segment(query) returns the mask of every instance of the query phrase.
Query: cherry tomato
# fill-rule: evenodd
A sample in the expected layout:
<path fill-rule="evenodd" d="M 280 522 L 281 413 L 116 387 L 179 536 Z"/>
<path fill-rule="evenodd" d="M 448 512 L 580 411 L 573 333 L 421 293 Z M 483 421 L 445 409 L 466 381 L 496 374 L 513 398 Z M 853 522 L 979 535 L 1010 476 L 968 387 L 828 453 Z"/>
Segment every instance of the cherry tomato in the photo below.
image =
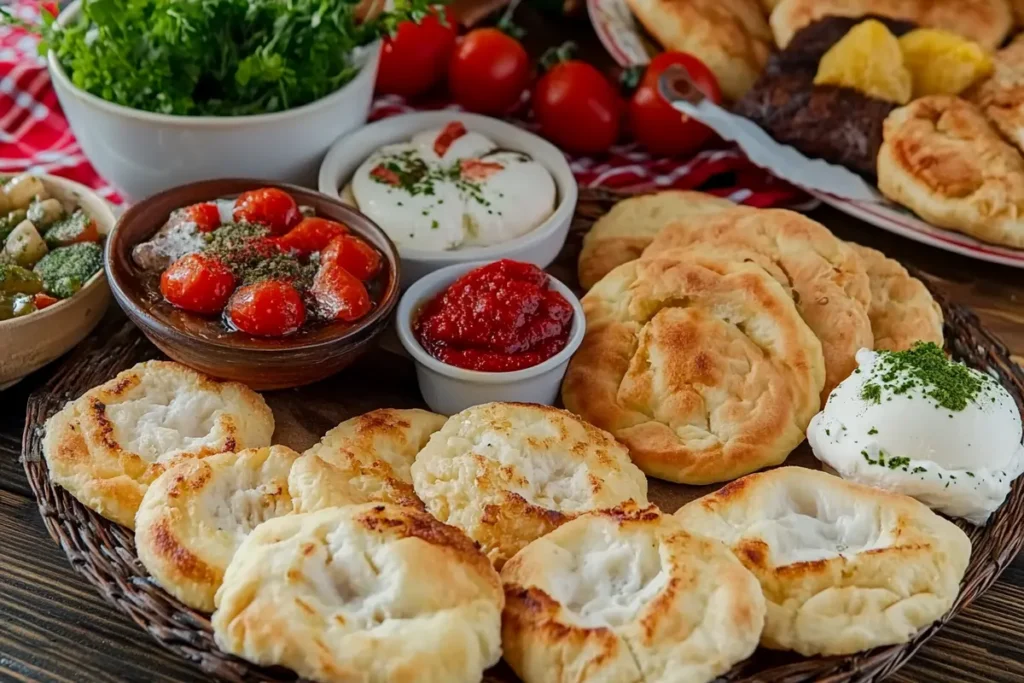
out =
<path fill-rule="evenodd" d="M 571 60 L 554 65 L 536 84 L 533 97 L 533 107 L 543 135 L 567 151 L 579 154 L 594 154 L 607 151 L 618 138 L 622 111 L 622 103 L 615 89 L 599 70 L 583 61 Z"/>
<path fill-rule="evenodd" d="M 640 84 L 629 101 L 628 110 L 628 124 L 634 138 L 652 154 L 664 156 L 691 154 L 706 144 L 715 135 L 711 129 L 675 110 L 658 90 L 658 79 L 669 66 L 678 65 L 685 69 L 695 86 L 715 103 L 721 103 L 722 97 L 715 75 L 699 60 L 689 54 L 678 52 L 666 52 L 656 56 L 647 67 Z"/>
<path fill-rule="evenodd" d="M 234 289 L 235 279 L 229 268 L 217 259 L 202 253 L 193 253 L 180 258 L 168 267 L 161 275 L 160 284 L 161 293 L 169 303 L 181 309 L 206 315 L 212 315 L 221 311 Z"/>
<path fill-rule="evenodd" d="M 329 320 L 355 321 L 365 316 L 372 308 L 370 297 L 363 283 L 347 270 L 337 263 L 328 262 L 322 264 L 315 277 L 310 291 L 318 305 L 321 315 Z"/>
<path fill-rule="evenodd" d="M 58 299 L 43 292 L 34 294 L 34 302 L 37 309 L 42 310 L 58 302 Z"/>
<path fill-rule="evenodd" d="M 413 97 L 427 91 L 444 77 L 457 37 L 457 24 L 451 10 L 435 8 L 430 15 L 423 18 L 421 22 L 405 21 L 398 24 L 397 30 L 393 36 L 385 38 L 383 42 L 377 76 L 376 86 L 378 93 L 395 94 L 405 97 Z"/>
<path fill-rule="evenodd" d="M 456 102 L 469 111 L 495 115 L 504 113 L 519 101 L 530 80 L 530 64 L 527 52 L 517 40 L 495 28 L 483 28 L 470 31 L 456 47 L 449 66 L 448 75 L 449 90 Z"/>
<path fill-rule="evenodd" d="M 295 201 L 289 194 L 277 188 L 263 188 L 243 193 L 236 199 L 233 216 L 236 221 L 245 221 L 262 224 L 270 228 L 272 234 L 281 235 L 300 222 L 302 216 Z"/>
<path fill-rule="evenodd" d="M 348 232 L 348 228 L 342 224 L 331 220 L 317 217 L 308 217 L 303 219 L 286 234 L 276 239 L 278 246 L 285 251 L 295 251 L 302 255 L 306 255 L 323 250 L 333 239 Z"/>
<path fill-rule="evenodd" d="M 371 246 L 364 241 L 352 235 L 343 235 L 333 238 L 330 243 L 321 253 L 321 264 L 335 263 L 343 268 L 360 280 L 365 281 L 371 278 L 380 271 L 382 262 L 381 255 Z"/>
<path fill-rule="evenodd" d="M 219 208 L 214 203 L 200 203 L 186 207 L 182 211 L 183 217 L 187 220 L 195 223 L 200 232 L 211 232 L 217 229 L 221 224 Z"/>
<path fill-rule="evenodd" d="M 266 280 L 238 288 L 228 301 L 226 310 L 229 321 L 239 330 L 255 336 L 268 337 L 282 337 L 297 331 L 306 319 L 306 311 L 300 294 L 292 284 L 278 280 Z"/>

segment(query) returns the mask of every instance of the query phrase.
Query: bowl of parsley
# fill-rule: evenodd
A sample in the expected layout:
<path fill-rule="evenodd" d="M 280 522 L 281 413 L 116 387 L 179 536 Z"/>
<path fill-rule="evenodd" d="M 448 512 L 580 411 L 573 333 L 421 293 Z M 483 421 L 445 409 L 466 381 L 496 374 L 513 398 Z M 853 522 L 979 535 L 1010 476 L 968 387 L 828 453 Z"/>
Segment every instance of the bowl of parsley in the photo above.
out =
<path fill-rule="evenodd" d="M 381 36 L 391 30 L 397 21 L 420 16 L 426 0 L 397 0 L 394 10 L 384 12 L 380 0 L 76 0 L 55 18 L 45 14 L 41 32 L 51 75 L 61 106 L 85 154 L 101 174 L 134 201 L 176 185 L 210 178 L 255 174 L 277 181 L 311 185 L 326 150 L 336 138 L 365 123 L 371 103 Z"/>

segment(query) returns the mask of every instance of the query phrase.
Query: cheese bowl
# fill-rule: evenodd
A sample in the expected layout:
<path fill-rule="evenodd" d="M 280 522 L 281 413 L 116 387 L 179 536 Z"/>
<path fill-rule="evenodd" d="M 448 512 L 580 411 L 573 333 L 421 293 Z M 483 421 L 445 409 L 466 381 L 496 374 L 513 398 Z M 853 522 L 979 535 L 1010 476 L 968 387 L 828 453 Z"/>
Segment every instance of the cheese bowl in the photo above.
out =
<path fill-rule="evenodd" d="M 529 263 L 545 268 L 553 262 L 565 243 L 577 201 L 578 187 L 565 155 L 556 147 L 536 135 L 508 123 L 490 117 L 451 111 L 437 111 L 401 115 L 381 120 L 342 137 L 331 147 L 320 168 L 319 189 L 324 194 L 353 204 L 352 198 L 344 190 L 364 161 L 383 146 L 407 141 L 417 133 L 440 128 L 451 122 L 460 122 L 468 131 L 485 135 L 496 143 L 499 150 L 522 152 L 530 156 L 550 173 L 555 183 L 556 195 L 554 211 L 534 229 L 510 240 L 491 246 L 473 246 L 443 251 L 431 251 L 398 246 L 402 264 L 402 285 L 404 289 L 427 274 L 450 265 L 506 258 Z"/>

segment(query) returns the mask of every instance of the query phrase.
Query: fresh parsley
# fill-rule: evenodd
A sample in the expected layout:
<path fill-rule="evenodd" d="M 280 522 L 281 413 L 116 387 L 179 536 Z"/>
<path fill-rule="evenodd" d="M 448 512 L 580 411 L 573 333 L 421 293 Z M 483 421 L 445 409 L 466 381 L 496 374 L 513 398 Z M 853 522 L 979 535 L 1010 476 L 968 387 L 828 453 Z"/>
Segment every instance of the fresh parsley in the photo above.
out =
<path fill-rule="evenodd" d="M 302 106 L 336 91 L 355 76 L 359 67 L 353 62 L 353 51 L 394 30 L 400 20 L 422 18 L 429 0 L 396 0 L 394 11 L 377 13 L 381 0 L 82 0 L 80 20 L 62 29 L 45 10 L 42 24 L 27 27 L 42 34 L 41 50 L 52 49 L 76 86 L 103 99 L 127 107 L 167 114 L 234 116 L 274 112 Z M 18 23 L 8 12 L 0 20 Z"/>

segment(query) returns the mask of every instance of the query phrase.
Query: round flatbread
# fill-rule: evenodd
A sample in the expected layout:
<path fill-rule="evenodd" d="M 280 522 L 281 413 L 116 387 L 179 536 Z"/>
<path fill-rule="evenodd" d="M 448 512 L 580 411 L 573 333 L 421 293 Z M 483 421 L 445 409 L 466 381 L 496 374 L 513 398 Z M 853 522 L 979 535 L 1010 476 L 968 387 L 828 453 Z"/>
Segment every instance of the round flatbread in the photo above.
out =
<path fill-rule="evenodd" d="M 880 350 L 902 351 L 910 348 L 919 341 L 936 343 L 943 346 L 943 316 L 941 308 L 921 281 L 911 276 L 905 268 L 896 261 L 876 250 L 853 243 L 849 243 L 864 265 L 868 274 L 872 295 L 869 313 L 874 339 L 874 348 Z"/>
<path fill-rule="evenodd" d="M 320 681 L 451 683 L 478 683 L 484 670 L 498 662 L 501 653 L 500 616 L 504 601 L 499 577 L 486 558 L 465 535 L 418 510 L 384 504 L 363 504 L 279 517 L 257 527 L 242 544 L 228 568 L 211 622 L 218 647 L 260 665 L 283 665 L 302 677 Z"/>
<path fill-rule="evenodd" d="M 856 354 L 861 348 L 873 348 L 873 337 L 868 311 L 871 299 L 869 279 L 864 266 L 853 251 L 821 224 L 792 211 L 738 207 L 707 217 L 677 221 L 660 232 L 644 254 L 656 257 L 668 257 L 672 250 L 699 251 L 759 263 L 792 292 L 797 310 L 821 343 L 825 363 L 826 379 L 821 395 L 823 403 L 831 391 L 857 367 Z"/>
<path fill-rule="evenodd" d="M 803 439 L 807 424 L 817 411 L 825 374 L 821 344 L 798 313 L 790 294 L 762 268 L 751 263 L 696 254 L 685 257 L 637 260 L 617 267 L 582 299 L 587 325 L 585 340 L 570 363 L 561 392 L 566 408 L 608 431 L 628 447 L 634 462 L 650 476 L 683 483 L 704 484 L 729 480 L 758 469 L 781 463 Z"/>
<path fill-rule="evenodd" d="M 237 548 L 253 529 L 266 520 L 294 512 L 287 481 L 289 472 L 299 454 L 283 445 L 235 452 L 228 452 L 200 459 L 186 459 L 171 467 L 153 482 L 146 492 L 136 518 L 136 549 L 143 564 L 162 587 L 190 607 L 205 612 L 213 612 L 215 593 L 220 586 L 226 569 Z"/>
<path fill-rule="evenodd" d="M 587 290 L 617 266 L 637 258 L 663 228 L 675 221 L 693 216 L 704 216 L 737 206 L 728 200 L 704 193 L 678 190 L 668 190 L 660 192 L 632 197 L 618 202 L 604 215 L 595 222 L 584 238 L 578 262 L 578 277 L 582 287 Z"/>
<path fill-rule="evenodd" d="M 686 530 L 723 541 L 759 580 L 767 602 L 767 616 L 761 644 L 769 648 L 794 650 L 805 656 L 848 654 L 879 646 L 907 642 L 912 636 L 947 612 L 955 600 L 971 554 L 971 542 L 962 530 L 913 499 L 844 480 L 817 470 L 788 467 L 747 476 L 681 508 L 675 515 Z"/>
<path fill-rule="evenodd" d="M 891 112 L 885 120 L 883 140 L 877 159 L 878 188 L 887 198 L 910 209 L 934 226 L 963 233 L 985 242 L 1024 249 L 1024 216 L 1019 208 L 1024 204 L 1024 159 L 1016 148 L 1006 142 L 977 106 L 956 96 L 933 95 L 920 98 Z"/>
<path fill-rule="evenodd" d="M 711 681 L 754 653 L 764 624 L 765 603 L 758 581 L 720 542 L 688 534 L 671 516 L 663 515 L 654 507 L 627 506 L 579 517 L 531 543 L 506 564 L 501 573 L 507 602 L 502 621 L 504 657 L 525 683 L 574 683 L 585 680 L 633 682 L 670 680 L 697 683 Z"/>
<path fill-rule="evenodd" d="M 242 384 L 214 380 L 183 365 L 165 361 L 147 361 L 122 372 L 113 379 L 83 394 L 47 421 L 43 449 L 52 480 L 94 511 L 128 528 L 134 528 L 135 516 L 148 485 L 178 460 L 269 445 L 274 429 L 274 416 L 261 396 Z"/>
<path fill-rule="evenodd" d="M 627 500 L 646 505 L 647 482 L 642 472 L 630 461 L 628 452 L 607 433 L 562 410 L 534 404 L 492 403 L 469 408 L 451 417 L 419 453 L 411 469 L 416 492 L 434 517 L 459 528 L 477 542 L 497 568 L 524 546 L 581 513 L 622 504 Z"/>
<path fill-rule="evenodd" d="M 410 469 L 417 453 L 446 421 L 446 417 L 422 410 L 379 409 L 345 421 L 328 432 L 319 443 L 306 451 L 290 471 L 289 485 L 296 498 L 296 511 L 306 512 L 328 507 L 367 502 L 384 502 L 420 508 L 424 507 L 413 489 Z"/>

